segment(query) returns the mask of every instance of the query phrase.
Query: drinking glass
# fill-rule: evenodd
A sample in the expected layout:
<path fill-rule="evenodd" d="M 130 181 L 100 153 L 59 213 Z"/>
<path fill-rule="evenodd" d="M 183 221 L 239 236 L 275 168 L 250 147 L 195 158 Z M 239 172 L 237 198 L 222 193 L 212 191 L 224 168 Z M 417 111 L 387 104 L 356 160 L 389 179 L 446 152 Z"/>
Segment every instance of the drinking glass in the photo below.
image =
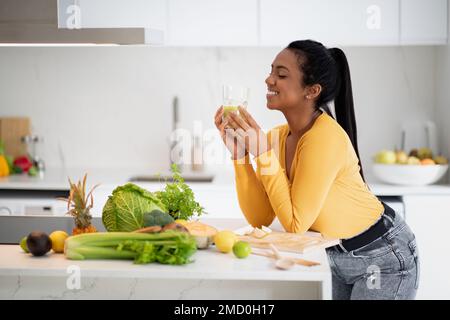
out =
<path fill-rule="evenodd" d="M 238 109 L 239 106 L 246 108 L 248 104 L 249 92 L 249 88 L 241 86 L 227 85 L 223 85 L 223 108 L 224 112 L 223 115 L 223 120 L 231 113 L 239 114 Z"/>

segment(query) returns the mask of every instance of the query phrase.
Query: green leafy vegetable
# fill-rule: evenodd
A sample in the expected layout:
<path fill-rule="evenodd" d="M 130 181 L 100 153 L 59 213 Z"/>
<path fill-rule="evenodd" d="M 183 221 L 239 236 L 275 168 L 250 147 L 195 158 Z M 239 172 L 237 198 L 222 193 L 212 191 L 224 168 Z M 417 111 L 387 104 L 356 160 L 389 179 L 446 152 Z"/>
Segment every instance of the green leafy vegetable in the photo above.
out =
<path fill-rule="evenodd" d="M 164 204 L 167 209 L 169 214 L 175 219 L 188 219 L 195 215 L 199 216 L 206 213 L 203 207 L 197 202 L 195 200 L 194 194 L 190 187 L 185 183 L 176 164 L 172 164 L 171 169 L 173 176 L 173 183 L 167 183 L 165 189 L 162 191 L 158 191 L 155 193 L 158 199 Z"/>
<path fill-rule="evenodd" d="M 157 210 L 166 211 L 165 205 L 152 193 L 132 183 L 128 183 L 124 185 L 116 188 L 109 197 L 103 209 L 102 216 L 102 220 L 105 227 L 109 232 L 124 231 L 124 232 L 137 230 L 143 227 L 143 217 L 144 213 L 157 209 Z"/>
<path fill-rule="evenodd" d="M 144 214 L 144 221 L 143 225 L 144 227 L 157 226 L 163 226 L 171 223 L 175 221 L 174 220 L 172 216 L 167 213 L 163 212 L 159 210 L 154 210 L 152 211 Z"/>
<path fill-rule="evenodd" d="M 180 265 L 192 262 L 191 257 L 196 251 L 196 242 L 194 237 L 186 233 L 171 230 L 161 233 L 156 233 L 150 234 L 125 232 L 95 233 L 83 234 L 70 237 L 66 240 L 65 247 L 65 254 L 68 259 L 74 260 L 97 259 L 122 259 L 133 260 L 137 264 L 144 264 L 154 262 L 165 264 Z"/>

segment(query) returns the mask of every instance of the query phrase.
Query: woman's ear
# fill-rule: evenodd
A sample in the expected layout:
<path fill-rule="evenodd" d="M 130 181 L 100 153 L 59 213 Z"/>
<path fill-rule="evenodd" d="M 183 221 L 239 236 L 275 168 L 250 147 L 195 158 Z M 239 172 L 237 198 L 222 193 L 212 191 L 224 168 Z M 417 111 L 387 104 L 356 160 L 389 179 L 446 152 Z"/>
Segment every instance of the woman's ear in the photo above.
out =
<path fill-rule="evenodd" d="M 322 88 L 320 84 L 313 84 L 315 85 L 308 86 L 306 90 L 306 99 L 311 100 L 312 100 L 318 97 L 320 94 L 322 90 Z"/>

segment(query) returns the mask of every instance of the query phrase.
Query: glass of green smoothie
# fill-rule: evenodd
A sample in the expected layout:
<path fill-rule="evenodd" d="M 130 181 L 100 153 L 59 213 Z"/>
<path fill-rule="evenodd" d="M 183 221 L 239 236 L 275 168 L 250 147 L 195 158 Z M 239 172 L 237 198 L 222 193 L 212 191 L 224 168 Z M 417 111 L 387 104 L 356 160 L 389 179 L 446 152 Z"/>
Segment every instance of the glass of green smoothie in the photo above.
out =
<path fill-rule="evenodd" d="M 223 107 L 224 111 L 223 116 L 223 120 L 231 113 L 239 114 L 238 107 L 240 106 L 246 108 L 248 103 L 249 92 L 249 88 L 241 86 L 227 85 L 223 85 Z"/>

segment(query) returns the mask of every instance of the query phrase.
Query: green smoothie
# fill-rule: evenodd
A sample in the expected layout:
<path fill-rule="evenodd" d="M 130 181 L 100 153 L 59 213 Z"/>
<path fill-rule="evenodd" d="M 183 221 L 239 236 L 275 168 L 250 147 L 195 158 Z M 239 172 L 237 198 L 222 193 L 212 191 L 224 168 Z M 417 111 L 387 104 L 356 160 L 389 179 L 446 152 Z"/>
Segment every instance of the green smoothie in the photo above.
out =
<path fill-rule="evenodd" d="M 233 112 L 237 113 L 238 111 L 238 106 L 223 106 L 223 118 L 226 118 L 229 114 Z"/>

